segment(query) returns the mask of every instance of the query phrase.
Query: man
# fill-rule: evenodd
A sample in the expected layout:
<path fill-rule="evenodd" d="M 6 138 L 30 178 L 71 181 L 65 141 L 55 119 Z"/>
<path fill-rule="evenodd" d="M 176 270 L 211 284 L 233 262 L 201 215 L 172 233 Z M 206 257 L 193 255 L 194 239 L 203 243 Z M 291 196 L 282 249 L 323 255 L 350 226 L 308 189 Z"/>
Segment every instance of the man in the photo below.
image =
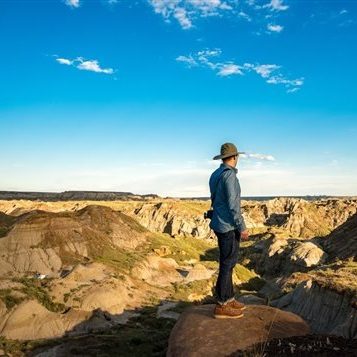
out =
<path fill-rule="evenodd" d="M 241 191 L 239 182 L 236 175 L 238 171 L 236 168 L 239 156 L 243 152 L 239 152 L 234 144 L 230 143 L 226 143 L 221 146 L 221 153 L 213 158 L 215 160 L 222 159 L 222 163 L 218 169 L 214 171 L 210 178 L 209 182 L 213 212 L 210 227 L 215 233 L 218 239 L 219 253 L 219 273 L 215 288 L 217 297 L 217 303 L 214 312 L 214 318 L 239 318 L 243 316 L 244 305 L 235 300 L 234 295 L 232 276 L 233 269 L 237 262 L 240 239 L 244 240 L 248 239 L 249 234 L 246 228 L 244 220 L 241 213 L 240 200 Z"/>

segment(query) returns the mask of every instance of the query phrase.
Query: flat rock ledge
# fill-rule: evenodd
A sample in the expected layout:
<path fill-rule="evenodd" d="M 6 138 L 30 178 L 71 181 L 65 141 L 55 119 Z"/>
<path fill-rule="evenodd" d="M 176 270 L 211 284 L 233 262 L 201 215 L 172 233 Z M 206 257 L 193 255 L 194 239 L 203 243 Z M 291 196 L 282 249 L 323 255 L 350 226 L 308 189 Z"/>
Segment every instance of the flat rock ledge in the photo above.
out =
<path fill-rule="evenodd" d="M 257 343 L 276 338 L 281 338 L 307 335 L 310 331 L 309 325 L 300 317 L 289 312 L 267 306 L 257 305 L 248 305 L 244 313 L 244 317 L 239 319 L 217 319 L 213 318 L 214 304 L 207 305 L 195 306 L 188 309 L 182 314 L 173 329 L 170 335 L 167 357 L 171 357 L 228 356 L 238 350 L 248 350 L 249 347 Z"/>

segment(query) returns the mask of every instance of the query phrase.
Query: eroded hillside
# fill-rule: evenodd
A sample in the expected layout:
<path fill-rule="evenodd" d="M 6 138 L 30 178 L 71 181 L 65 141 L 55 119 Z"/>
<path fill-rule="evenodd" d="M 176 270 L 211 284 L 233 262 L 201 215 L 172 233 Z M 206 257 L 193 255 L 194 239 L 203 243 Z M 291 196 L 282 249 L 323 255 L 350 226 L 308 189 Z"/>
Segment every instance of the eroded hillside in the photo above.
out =
<path fill-rule="evenodd" d="M 33 355 L 51 348 L 66 355 L 68 348 L 77 349 L 84 354 L 94 353 L 105 343 L 98 332 L 104 331 L 109 341 L 105 348 L 115 354 L 115 345 L 126 346 L 124 356 L 156 350 L 159 355 L 164 355 L 167 345 L 168 334 L 183 308 L 188 305 L 213 301 L 212 290 L 217 275 L 218 263 L 218 252 L 215 239 L 203 214 L 209 207 L 209 202 L 166 199 L 155 199 L 150 201 L 74 201 L 52 202 L 30 201 L 0 201 L 0 333 L 2 346 L 16 355 Z M 242 301 L 273 305 L 297 313 L 310 323 L 315 333 L 331 333 L 346 337 L 357 337 L 356 292 L 356 230 L 357 204 L 355 200 L 332 199 L 317 201 L 283 198 L 260 202 L 247 201 L 243 203 L 243 213 L 251 233 L 250 241 L 241 243 L 241 264 L 236 267 L 234 274 L 235 285 Z M 51 340 L 55 347 L 50 347 L 42 338 Z M 79 340 L 87 342 L 88 346 L 84 346 Z"/>

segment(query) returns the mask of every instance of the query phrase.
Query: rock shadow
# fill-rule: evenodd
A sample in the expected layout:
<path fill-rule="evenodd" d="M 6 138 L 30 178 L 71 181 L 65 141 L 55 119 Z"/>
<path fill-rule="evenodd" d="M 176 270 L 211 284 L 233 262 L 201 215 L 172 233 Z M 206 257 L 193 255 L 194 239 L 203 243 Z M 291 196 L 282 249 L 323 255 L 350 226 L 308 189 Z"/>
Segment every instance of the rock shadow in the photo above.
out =
<path fill-rule="evenodd" d="M 289 215 L 290 214 L 284 214 L 272 213 L 269 217 L 265 222 L 266 225 L 269 226 L 277 226 L 279 227 L 283 225 L 287 222 Z"/>
<path fill-rule="evenodd" d="M 176 322 L 176 318 L 164 317 L 159 316 L 159 309 L 162 304 L 150 305 L 130 310 L 125 310 L 120 314 L 113 314 L 100 308 L 93 311 L 89 319 L 81 322 L 65 333 L 62 337 L 50 339 L 44 339 L 36 341 L 24 341 L 25 348 L 22 350 L 26 356 L 32 357 L 39 356 L 54 356 L 59 357 L 84 356 L 165 356 L 167 349 L 169 336 L 173 327 Z M 165 301 L 165 303 L 171 304 L 175 301 Z M 180 306 L 178 310 L 186 308 L 184 306 Z"/>

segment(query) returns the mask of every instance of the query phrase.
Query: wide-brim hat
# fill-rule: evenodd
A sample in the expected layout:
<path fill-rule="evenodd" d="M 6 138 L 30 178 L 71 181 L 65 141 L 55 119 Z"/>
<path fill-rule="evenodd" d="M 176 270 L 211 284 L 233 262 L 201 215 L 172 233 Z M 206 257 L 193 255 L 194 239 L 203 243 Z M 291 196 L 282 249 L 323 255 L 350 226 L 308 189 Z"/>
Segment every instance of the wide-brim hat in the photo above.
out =
<path fill-rule="evenodd" d="M 245 152 L 239 152 L 236 146 L 232 143 L 225 143 L 221 146 L 220 155 L 215 156 L 213 159 L 214 160 L 222 159 L 241 154 L 245 154 Z"/>

